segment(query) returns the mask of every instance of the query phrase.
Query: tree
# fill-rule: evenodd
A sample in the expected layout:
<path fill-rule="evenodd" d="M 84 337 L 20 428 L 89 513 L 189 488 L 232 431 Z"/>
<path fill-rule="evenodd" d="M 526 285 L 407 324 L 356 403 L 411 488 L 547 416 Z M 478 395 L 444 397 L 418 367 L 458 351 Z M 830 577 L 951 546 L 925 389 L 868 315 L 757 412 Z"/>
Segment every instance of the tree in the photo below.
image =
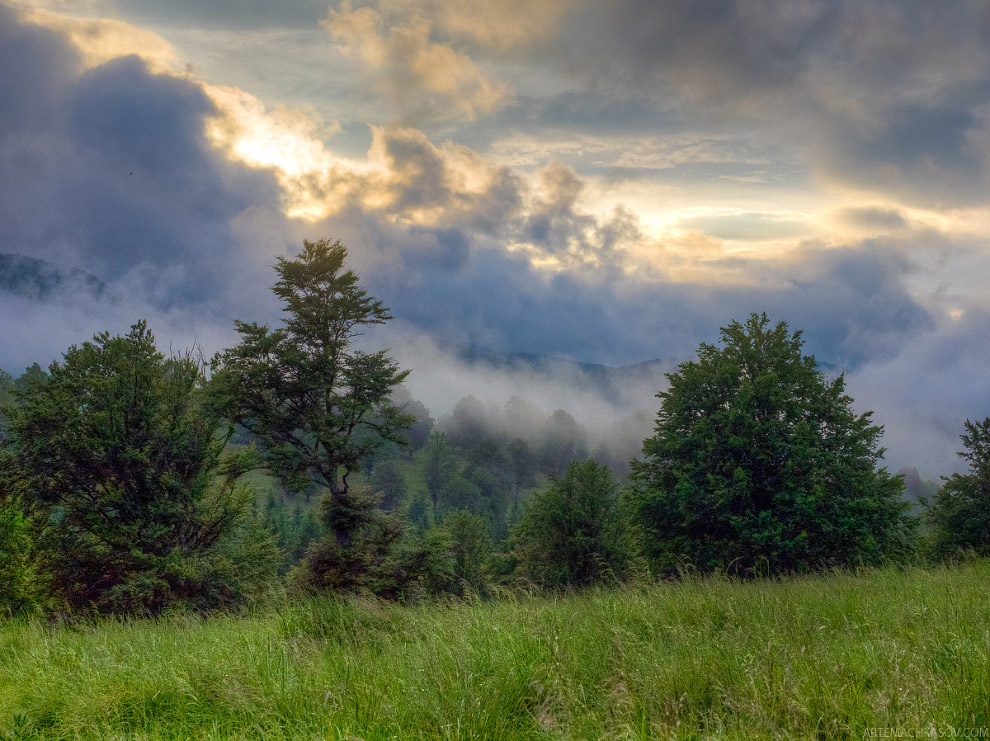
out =
<path fill-rule="evenodd" d="M 14 379 L 7 373 L 0 368 L 0 446 L 2 446 L 6 438 L 6 415 L 4 409 L 12 403 L 13 399 Z"/>
<path fill-rule="evenodd" d="M 190 358 L 166 358 L 155 349 L 154 338 L 142 321 L 121 338 L 99 333 L 92 341 L 68 348 L 62 363 L 52 363 L 49 376 L 35 374 L 20 390 L 10 418 L 11 448 L 7 480 L 37 522 L 38 569 L 44 574 L 54 597 L 69 609 L 95 609 L 102 612 L 155 613 L 174 603 L 210 609 L 234 605 L 249 593 L 263 589 L 274 574 L 276 555 L 272 542 L 260 536 L 247 516 L 245 499 L 229 478 L 218 476 L 225 442 L 218 420 L 200 402 L 200 366 Z"/>
<path fill-rule="evenodd" d="M 10 497 L 0 487 L 0 619 L 25 610 L 32 602 L 32 592 L 33 571 L 30 556 L 31 547 L 28 523 L 25 518 L 19 503 Z"/>
<path fill-rule="evenodd" d="M 588 453 L 586 432 L 569 413 L 563 410 L 556 410 L 546 421 L 543 428 L 543 439 L 540 451 L 541 466 L 549 473 L 558 475 L 564 471 L 570 462 L 586 457 Z"/>
<path fill-rule="evenodd" d="M 966 434 L 961 436 L 965 449 L 958 454 L 969 463 L 969 471 L 964 474 L 956 473 L 946 479 L 925 514 L 925 519 L 929 527 L 929 549 L 936 558 L 947 558 L 971 551 L 980 556 L 990 556 L 990 417 L 980 422 L 965 421 Z"/>
<path fill-rule="evenodd" d="M 485 522 L 479 517 L 466 511 L 462 510 L 453 513 L 442 521 L 440 528 L 447 533 L 449 540 L 449 551 L 453 559 L 453 583 L 448 591 L 463 596 L 468 589 L 475 594 L 486 597 L 490 590 L 487 568 L 487 564 L 492 552 L 492 544 Z"/>
<path fill-rule="evenodd" d="M 457 402 L 449 417 L 442 420 L 442 427 L 452 445 L 461 449 L 468 449 L 479 443 L 489 435 L 491 426 L 488 421 L 488 414 L 482 402 L 473 395 L 468 395 Z"/>
<path fill-rule="evenodd" d="M 411 460 L 413 452 L 418 450 L 425 446 L 433 429 L 435 421 L 424 404 L 413 398 L 405 386 L 398 386 L 391 400 L 404 412 L 411 415 L 415 419 L 405 434 L 408 444 L 408 456 Z"/>
<path fill-rule="evenodd" d="M 451 484 L 456 473 L 456 458 L 446 435 L 440 432 L 432 432 L 425 447 L 424 474 L 427 488 L 432 504 L 432 511 L 434 522 L 439 522 L 439 506 Z"/>
<path fill-rule="evenodd" d="M 383 509 L 394 510 L 405 500 L 407 488 L 405 477 L 399 464 L 392 460 L 377 462 L 372 472 L 370 483 L 374 490 L 381 493 L 380 505 Z"/>
<path fill-rule="evenodd" d="M 310 564 L 335 573 L 313 574 L 314 585 L 349 587 L 359 583 L 374 547 L 369 542 L 376 520 L 374 498 L 350 485 L 349 476 L 385 442 L 403 442 L 400 432 L 414 421 L 389 400 L 393 391 L 407 376 L 384 350 L 369 353 L 354 348 L 354 341 L 365 327 L 382 324 L 391 318 L 387 308 L 358 285 L 358 275 L 343 268 L 347 253 L 345 246 L 324 238 L 316 242 L 307 242 L 294 260 L 279 257 L 275 269 L 279 277 L 273 288 L 287 315 L 283 327 L 273 329 L 253 323 L 235 322 L 241 343 L 215 358 L 212 388 L 219 408 L 233 422 L 243 426 L 261 442 L 262 463 L 290 489 L 298 492 L 315 483 L 328 491 L 322 512 L 333 539 Z"/>
<path fill-rule="evenodd" d="M 697 360 L 681 364 L 676 372 L 668 374 L 670 389 L 657 395 L 663 400 L 653 436 L 642 445 L 645 460 L 634 462 L 634 500 L 649 552 L 660 572 L 672 572 L 683 559 L 704 570 L 720 568 L 739 573 L 804 571 L 837 565 L 874 564 L 905 555 L 910 548 L 911 526 L 899 497 L 904 483 L 878 466 L 883 450 L 877 446 L 883 428 L 870 423 L 871 412 L 855 415 L 842 376 L 830 381 L 818 370 L 814 357 L 802 355 L 801 332 L 790 334 L 784 322 L 771 327 L 766 315 L 752 314 L 744 325 L 734 321 L 721 331 L 722 347 L 701 344 Z"/>
<path fill-rule="evenodd" d="M 609 579 L 623 578 L 635 551 L 632 533 L 617 495 L 618 488 L 609 469 L 591 460 L 581 462 L 572 462 L 562 477 L 555 479 L 528 504 L 512 536 L 512 550 L 517 560 L 517 575 L 546 588 L 588 586 Z"/>

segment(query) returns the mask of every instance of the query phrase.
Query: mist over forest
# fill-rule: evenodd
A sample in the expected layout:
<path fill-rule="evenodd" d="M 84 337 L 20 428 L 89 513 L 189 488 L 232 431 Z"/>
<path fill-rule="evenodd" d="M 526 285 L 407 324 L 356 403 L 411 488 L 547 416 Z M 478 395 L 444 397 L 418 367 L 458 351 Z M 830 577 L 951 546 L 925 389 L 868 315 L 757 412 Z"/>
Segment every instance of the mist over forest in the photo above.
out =
<path fill-rule="evenodd" d="M 614 366 L 530 353 L 500 352 L 465 342 L 451 341 L 416 329 L 397 314 L 394 326 L 372 329 L 359 342 L 389 346 L 402 367 L 413 370 L 405 386 L 443 425 L 461 401 L 471 396 L 477 404 L 469 405 L 480 426 L 502 436 L 506 403 L 523 399 L 532 411 L 524 429 L 540 429 L 541 418 L 563 409 L 583 428 L 587 450 L 622 471 L 639 452 L 643 437 L 651 428 L 659 403 L 655 395 L 667 387 L 665 375 L 693 354 L 668 355 L 658 346 L 657 356 L 632 365 Z M 174 306 L 164 311 L 135 294 L 126 282 L 107 284 L 85 271 L 13 254 L 0 256 L 0 313 L 18 320 L 5 322 L 0 339 L 0 367 L 15 377 L 36 361 L 44 368 L 69 346 L 85 341 L 98 331 L 122 331 L 138 316 L 149 316 L 163 350 L 179 351 L 196 345 L 207 357 L 231 341 L 233 333 L 221 314 Z M 964 468 L 957 455 L 959 430 L 987 391 L 980 359 L 987 349 L 966 340 L 978 319 L 971 317 L 958 321 L 951 334 L 942 333 L 909 343 L 893 358 L 845 369 L 818 354 L 819 363 L 830 376 L 843 371 L 858 410 L 874 410 L 874 420 L 885 427 L 886 462 L 890 470 L 916 469 L 924 480 L 932 481 Z M 934 384 L 931 380 L 948 368 L 969 384 L 964 386 Z M 815 337 L 807 331 L 804 338 L 813 346 Z"/>

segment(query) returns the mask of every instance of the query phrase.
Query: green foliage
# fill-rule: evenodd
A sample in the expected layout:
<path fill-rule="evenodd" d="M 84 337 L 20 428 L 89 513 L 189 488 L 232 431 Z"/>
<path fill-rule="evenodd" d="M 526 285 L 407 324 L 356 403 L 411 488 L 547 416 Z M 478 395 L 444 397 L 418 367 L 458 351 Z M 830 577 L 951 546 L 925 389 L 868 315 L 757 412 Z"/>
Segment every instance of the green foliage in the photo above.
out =
<path fill-rule="evenodd" d="M 101 333 L 91 342 L 69 348 L 62 363 L 52 363 L 49 376 L 35 374 L 18 392 L 19 403 L 10 411 L 11 451 L 9 485 L 19 494 L 37 526 L 38 569 L 43 573 L 55 599 L 70 610 L 93 609 L 104 612 L 156 613 L 175 603 L 205 609 L 230 606 L 263 588 L 273 574 L 274 556 L 270 544 L 258 539 L 245 515 L 245 496 L 230 481 L 216 478 L 226 438 L 218 434 L 219 421 L 203 407 L 199 391 L 200 367 L 190 358 L 166 358 L 155 349 L 154 338 L 141 321 L 123 338 Z"/>
<path fill-rule="evenodd" d="M 305 509 L 297 502 L 291 506 L 284 498 L 274 491 L 269 491 L 259 518 L 268 532 L 273 536 L 282 556 L 280 570 L 283 574 L 301 561 L 312 542 L 326 535 L 326 531 L 310 509 Z"/>
<path fill-rule="evenodd" d="M 623 579 L 635 551 L 632 533 L 617 494 L 618 489 L 608 468 L 590 460 L 571 463 L 562 477 L 554 480 L 527 505 L 512 535 L 513 552 L 517 560 L 517 575 L 537 585 L 549 588 L 578 587 Z"/>
<path fill-rule="evenodd" d="M 410 498 L 409 506 L 406 511 L 406 518 L 409 523 L 414 526 L 421 529 L 427 529 L 429 521 L 427 495 L 422 492 L 418 492 Z"/>
<path fill-rule="evenodd" d="M 462 510 L 449 515 L 439 527 L 448 534 L 453 565 L 452 573 L 454 578 L 453 593 L 463 596 L 471 593 L 481 596 L 487 596 L 490 591 L 488 563 L 492 555 L 492 542 L 485 521 L 478 516 Z"/>
<path fill-rule="evenodd" d="M 355 350 L 353 341 L 363 328 L 390 320 L 387 308 L 358 285 L 358 275 L 344 268 L 346 250 L 340 243 L 322 239 L 316 242 L 307 241 L 295 260 L 279 258 L 275 269 L 279 277 L 273 288 L 287 315 L 283 327 L 276 329 L 237 321 L 241 342 L 216 358 L 211 386 L 217 406 L 230 420 L 245 427 L 261 442 L 265 465 L 292 491 L 301 491 L 315 483 L 329 490 L 322 518 L 335 540 L 312 550 L 308 567 L 323 571 L 304 581 L 327 588 L 359 586 L 370 565 L 365 562 L 387 546 L 386 540 L 375 544 L 367 540 L 391 531 L 392 526 L 376 522 L 374 498 L 352 487 L 347 479 L 385 442 L 401 442 L 401 430 L 414 421 L 390 401 L 393 391 L 409 373 L 400 370 L 384 350 L 372 353 Z"/>
<path fill-rule="evenodd" d="M 373 489 L 381 494 L 380 504 L 384 509 L 393 510 L 404 500 L 407 492 L 407 484 L 400 465 L 394 459 L 377 462 L 372 472 L 370 482 Z"/>
<path fill-rule="evenodd" d="M 842 376 L 830 382 L 817 370 L 815 358 L 801 355 L 801 332 L 789 333 L 785 322 L 771 327 L 766 316 L 753 314 L 744 324 L 733 322 L 721 332 L 723 347 L 701 344 L 697 361 L 684 363 L 669 376 L 670 389 L 657 395 L 663 400 L 654 435 L 643 443 L 644 460 L 634 463 L 635 507 L 646 538 L 646 548 L 660 572 L 673 572 L 684 560 L 703 570 L 722 568 L 737 573 L 778 573 L 854 564 L 877 564 L 889 558 L 902 559 L 911 551 L 911 526 L 899 497 L 903 483 L 878 466 L 883 450 L 877 446 L 883 429 L 870 423 L 870 413 L 855 415 Z"/>
<path fill-rule="evenodd" d="M 455 453 L 445 433 L 434 431 L 429 437 L 425 447 L 425 453 L 424 472 L 427 491 L 430 497 L 434 521 L 438 521 L 441 502 L 449 499 L 449 491 L 453 484 L 454 477 L 457 471 Z"/>
<path fill-rule="evenodd" d="M 990 555 L 990 417 L 980 422 L 965 421 L 966 434 L 961 436 L 965 449 L 958 454 L 969 463 L 969 471 L 964 474 L 954 474 L 946 479 L 925 514 L 925 519 L 929 529 L 929 548 L 932 556 L 940 559 L 960 556 L 970 552 L 980 556 Z"/>
<path fill-rule="evenodd" d="M 28 523 L 18 502 L 8 497 L 0 489 L 0 618 L 6 617 L 23 612 L 34 603 L 32 592 L 34 586 L 33 567 L 31 560 L 31 542 Z"/>
<path fill-rule="evenodd" d="M 9 406 L 13 401 L 13 397 L 14 379 L 7 373 L 0 368 L 0 446 L 3 445 L 6 438 L 6 420 L 5 407 Z"/>

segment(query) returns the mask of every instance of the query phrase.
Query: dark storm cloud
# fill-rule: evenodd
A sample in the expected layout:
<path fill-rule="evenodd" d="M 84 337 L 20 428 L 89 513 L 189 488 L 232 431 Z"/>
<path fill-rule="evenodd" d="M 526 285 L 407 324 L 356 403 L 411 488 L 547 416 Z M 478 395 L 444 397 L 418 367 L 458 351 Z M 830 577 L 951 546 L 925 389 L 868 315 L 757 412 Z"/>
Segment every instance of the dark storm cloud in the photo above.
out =
<path fill-rule="evenodd" d="M 750 128 L 755 122 L 778 132 L 779 139 L 806 147 L 816 166 L 838 180 L 896 194 L 913 201 L 976 203 L 988 194 L 987 120 L 982 108 L 990 101 L 990 53 L 986 4 L 961 0 L 939 3 L 911 0 L 863 3 L 852 0 L 775 0 L 759 3 L 742 0 L 699 0 L 658 3 L 647 0 L 625 0 L 613 3 L 585 3 L 571 15 L 552 48 L 551 65 L 584 81 L 589 95 L 597 100 L 677 101 L 679 113 L 692 126 Z"/>
<path fill-rule="evenodd" d="M 123 57 L 83 72 L 66 43 L 56 34 L 19 21 L 9 9 L 0 7 L 0 54 L 1 118 L 6 125 L 0 131 L 0 251 L 14 252 L 89 271 L 103 280 L 128 281 L 153 304 L 164 308 L 177 303 L 206 303 L 222 299 L 233 275 L 249 278 L 255 268 L 239 259 L 242 241 L 235 229 L 235 221 L 250 208 L 277 207 L 280 192 L 270 175 L 229 164 L 205 141 L 204 122 L 216 109 L 198 86 L 170 76 L 151 74 L 138 57 Z"/>
<path fill-rule="evenodd" d="M 853 369 L 872 359 L 892 357 L 911 336 L 932 326 L 932 316 L 910 296 L 903 281 L 912 266 L 894 247 L 869 243 L 844 249 L 809 247 L 791 261 L 768 261 L 760 267 L 760 283 L 749 286 L 688 284 L 668 281 L 657 275 L 638 276 L 614 266 L 579 264 L 554 274 L 533 266 L 526 254 L 508 252 L 490 238 L 467 231 L 433 233 L 421 228 L 411 233 L 369 222 L 347 219 L 323 224 L 325 231 L 348 232 L 352 244 L 375 244 L 375 257 L 361 250 L 354 253 L 360 272 L 374 294 L 384 298 L 399 320 L 424 332 L 459 342 L 470 342 L 502 351 L 536 352 L 610 364 L 625 364 L 658 357 L 684 357 L 693 353 L 701 339 L 715 340 L 719 326 L 761 310 L 806 332 L 809 350 L 825 361 Z"/>

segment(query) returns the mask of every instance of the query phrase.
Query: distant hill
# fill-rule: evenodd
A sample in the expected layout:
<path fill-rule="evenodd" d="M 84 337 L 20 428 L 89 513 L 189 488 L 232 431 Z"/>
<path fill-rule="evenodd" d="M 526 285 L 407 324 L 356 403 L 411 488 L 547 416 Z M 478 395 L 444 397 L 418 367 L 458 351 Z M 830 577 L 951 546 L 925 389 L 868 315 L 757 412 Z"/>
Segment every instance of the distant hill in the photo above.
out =
<path fill-rule="evenodd" d="M 674 371 L 685 358 L 657 358 L 626 366 L 613 366 L 576 361 L 552 356 L 524 352 L 503 353 L 473 344 L 465 345 L 436 339 L 437 346 L 447 354 L 456 358 L 470 369 L 489 369 L 503 373 L 534 376 L 539 379 L 559 381 L 575 388 L 594 391 L 611 401 L 618 401 L 630 387 L 642 388 L 647 387 L 656 392 L 667 385 L 665 374 Z M 836 378 L 844 369 L 833 363 L 819 360 L 818 367 L 827 378 Z"/>
<path fill-rule="evenodd" d="M 0 291 L 33 299 L 45 299 L 62 292 L 83 292 L 95 297 L 102 296 L 106 289 L 105 284 L 93 275 L 79 269 L 62 266 L 39 259 L 13 253 L 0 253 Z"/>
<path fill-rule="evenodd" d="M 556 380 L 580 389 L 592 390 L 611 400 L 618 400 L 622 395 L 623 391 L 631 386 L 647 385 L 657 390 L 665 385 L 664 374 L 671 371 L 678 362 L 671 358 L 658 358 L 627 366 L 612 366 L 575 361 L 552 356 L 530 353 L 503 353 L 475 345 L 464 345 L 440 340 L 436 342 L 441 350 L 456 358 L 469 368 L 488 369 L 504 373 L 534 376 L 542 380 Z"/>

